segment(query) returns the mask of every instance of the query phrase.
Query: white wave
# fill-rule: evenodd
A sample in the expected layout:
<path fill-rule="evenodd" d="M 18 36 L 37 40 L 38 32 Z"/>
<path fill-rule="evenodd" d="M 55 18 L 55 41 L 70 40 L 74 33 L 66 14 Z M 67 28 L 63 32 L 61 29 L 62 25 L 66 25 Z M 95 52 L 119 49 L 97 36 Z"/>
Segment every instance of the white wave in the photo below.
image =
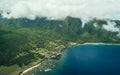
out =
<path fill-rule="evenodd" d="M 23 75 L 28 72 L 41 65 L 41 63 L 39 63 L 39 64 L 27 69 L 28 70 L 23 71 L 20 75 Z"/>
<path fill-rule="evenodd" d="M 78 46 L 81 45 L 120 45 L 120 44 L 116 44 L 110 43 L 85 43 L 81 44 L 78 44 Z"/>
<path fill-rule="evenodd" d="M 43 70 L 46 72 L 53 70 L 49 68 L 47 69 Z"/>

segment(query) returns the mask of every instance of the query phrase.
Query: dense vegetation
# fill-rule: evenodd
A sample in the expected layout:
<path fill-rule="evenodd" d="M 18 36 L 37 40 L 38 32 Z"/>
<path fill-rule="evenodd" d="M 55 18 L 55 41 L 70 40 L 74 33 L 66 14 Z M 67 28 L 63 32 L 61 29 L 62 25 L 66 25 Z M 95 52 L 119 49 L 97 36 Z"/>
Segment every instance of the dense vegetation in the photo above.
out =
<path fill-rule="evenodd" d="M 30 20 L 25 18 L 13 19 L 7 19 L 0 17 L 0 66 L 10 66 L 16 64 L 20 66 L 21 67 L 24 65 L 28 65 L 30 62 L 47 57 L 50 51 L 51 52 L 56 51 L 56 47 L 60 46 L 64 45 L 62 46 L 68 47 L 70 43 L 70 42 L 81 43 L 91 42 L 98 43 L 120 43 L 120 38 L 116 36 L 119 33 L 117 32 L 113 32 L 107 31 L 104 29 L 102 27 L 103 24 L 107 24 L 108 23 L 104 20 L 94 19 L 90 21 L 85 24 L 84 28 L 82 28 L 82 23 L 81 19 L 77 18 L 69 17 L 69 16 L 63 20 L 49 20 L 44 17 L 42 18 L 37 18 L 34 20 Z M 119 20 L 115 20 L 116 23 L 118 27 L 120 26 L 120 22 Z M 96 28 L 94 25 L 95 23 L 97 26 Z"/>

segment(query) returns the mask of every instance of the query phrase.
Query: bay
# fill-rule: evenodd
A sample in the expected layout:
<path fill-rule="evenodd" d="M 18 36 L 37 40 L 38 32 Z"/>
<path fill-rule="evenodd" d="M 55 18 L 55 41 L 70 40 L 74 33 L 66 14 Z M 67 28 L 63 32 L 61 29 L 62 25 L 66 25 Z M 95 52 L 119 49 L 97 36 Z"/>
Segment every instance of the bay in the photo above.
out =
<path fill-rule="evenodd" d="M 64 51 L 62 57 L 59 61 L 55 60 L 50 60 L 43 63 L 45 64 L 42 64 L 37 68 L 31 71 L 28 75 L 120 75 L 120 45 L 116 45 L 108 44 L 110 45 L 104 44 L 99 44 L 101 45 L 95 44 L 86 44 L 82 45 L 74 46 L 70 47 Z"/>

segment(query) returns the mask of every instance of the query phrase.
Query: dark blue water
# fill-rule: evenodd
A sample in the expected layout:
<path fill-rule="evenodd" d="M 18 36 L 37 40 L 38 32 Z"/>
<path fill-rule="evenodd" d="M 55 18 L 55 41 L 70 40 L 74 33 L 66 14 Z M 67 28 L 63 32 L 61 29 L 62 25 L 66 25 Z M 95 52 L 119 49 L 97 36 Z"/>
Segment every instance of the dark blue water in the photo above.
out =
<path fill-rule="evenodd" d="M 120 46 L 116 45 L 79 45 L 81 46 L 76 46 L 68 48 L 63 54 L 63 55 L 60 61 L 58 62 L 57 63 L 53 69 L 52 67 L 52 70 L 46 72 L 44 71 L 38 71 L 33 74 L 38 75 L 120 75 Z M 55 63 L 53 60 L 53 64 Z"/>

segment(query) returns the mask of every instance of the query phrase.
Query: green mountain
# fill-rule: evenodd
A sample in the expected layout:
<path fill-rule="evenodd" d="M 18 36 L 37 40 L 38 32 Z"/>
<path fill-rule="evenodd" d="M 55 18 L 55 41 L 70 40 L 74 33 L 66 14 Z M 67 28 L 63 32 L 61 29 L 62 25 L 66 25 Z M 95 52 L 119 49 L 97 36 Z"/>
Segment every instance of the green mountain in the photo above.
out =
<path fill-rule="evenodd" d="M 31 65 L 31 63 L 35 61 L 37 62 L 37 60 L 42 61 L 42 59 L 47 58 L 48 58 L 53 55 L 52 52 L 56 52 L 65 48 L 71 45 L 71 43 L 114 43 L 120 43 L 120 38 L 116 35 L 120 32 L 114 32 L 105 30 L 103 27 L 103 25 L 107 24 L 107 21 L 105 20 L 97 19 L 95 18 L 86 23 L 84 27 L 82 27 L 82 23 L 83 24 L 80 18 L 76 18 L 68 16 L 63 20 L 50 20 L 45 17 L 39 18 L 34 19 L 36 20 L 30 20 L 26 18 L 10 19 L 8 19 L 0 17 L 0 67 L 0 75 L 14 75 L 26 69 L 25 66 Z M 116 23 L 116 27 L 120 28 L 120 21 L 118 20 L 111 20 L 111 21 Z M 13 67 L 13 65 L 17 64 L 17 67 L 14 68 L 12 67 L 12 71 L 10 70 L 12 65 Z M 7 74 L 8 71 L 11 71 L 11 74 Z M 19 69 L 21 71 L 15 71 Z"/>

